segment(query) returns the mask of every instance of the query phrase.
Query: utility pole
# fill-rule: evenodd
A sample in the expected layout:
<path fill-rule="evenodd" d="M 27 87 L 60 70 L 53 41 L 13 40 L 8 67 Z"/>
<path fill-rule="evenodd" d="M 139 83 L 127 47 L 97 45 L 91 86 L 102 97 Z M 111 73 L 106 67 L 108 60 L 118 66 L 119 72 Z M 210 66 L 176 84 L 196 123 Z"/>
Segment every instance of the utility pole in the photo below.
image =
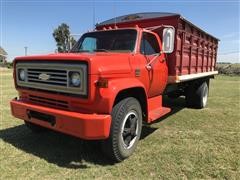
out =
<path fill-rule="evenodd" d="M 24 47 L 25 51 L 25 56 L 27 56 L 27 52 L 28 48 L 27 46 Z"/>

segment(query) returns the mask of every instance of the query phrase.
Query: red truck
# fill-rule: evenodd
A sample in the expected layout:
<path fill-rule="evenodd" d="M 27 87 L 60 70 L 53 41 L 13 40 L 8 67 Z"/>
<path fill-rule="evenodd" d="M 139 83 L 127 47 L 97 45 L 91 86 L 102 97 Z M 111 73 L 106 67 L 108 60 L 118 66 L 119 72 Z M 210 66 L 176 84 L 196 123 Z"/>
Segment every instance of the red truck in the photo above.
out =
<path fill-rule="evenodd" d="M 218 39 L 205 32 L 178 14 L 168 13 L 139 13 L 114 18 L 96 25 L 96 29 L 83 35 L 74 46 L 70 52 L 37 56 L 31 56 L 17 57 L 14 61 L 14 74 L 15 86 L 19 94 L 11 103 L 12 114 L 17 118 L 24 120 L 27 127 L 36 132 L 46 129 L 50 129 L 84 139 L 101 141 L 103 152 L 109 157 L 117 161 L 121 161 L 130 156 L 136 147 L 140 137 L 143 122 L 150 123 L 169 113 L 171 109 L 163 106 L 163 94 L 172 97 L 185 96 L 187 107 L 202 108 L 206 107 L 209 88 L 209 81 L 217 72 L 215 68 L 217 55 Z"/>

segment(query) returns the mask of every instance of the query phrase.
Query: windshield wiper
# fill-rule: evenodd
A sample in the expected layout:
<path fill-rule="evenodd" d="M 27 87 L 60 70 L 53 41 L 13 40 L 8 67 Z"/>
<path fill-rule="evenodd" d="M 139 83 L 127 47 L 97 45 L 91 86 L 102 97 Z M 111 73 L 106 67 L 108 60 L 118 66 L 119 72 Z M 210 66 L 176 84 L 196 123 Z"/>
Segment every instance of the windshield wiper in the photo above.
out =
<path fill-rule="evenodd" d="M 96 52 L 109 52 L 109 50 L 105 49 L 96 49 L 92 51 Z"/>

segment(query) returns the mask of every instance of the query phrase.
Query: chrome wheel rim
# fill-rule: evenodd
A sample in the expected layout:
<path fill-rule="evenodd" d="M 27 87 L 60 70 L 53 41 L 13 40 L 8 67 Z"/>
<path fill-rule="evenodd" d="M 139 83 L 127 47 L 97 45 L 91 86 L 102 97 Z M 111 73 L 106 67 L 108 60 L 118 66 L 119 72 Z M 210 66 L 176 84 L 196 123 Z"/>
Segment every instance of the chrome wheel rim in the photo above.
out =
<path fill-rule="evenodd" d="M 131 111 L 127 113 L 127 114 L 124 118 L 122 125 L 121 132 L 121 139 L 123 146 L 125 149 L 129 149 L 133 146 L 137 139 L 137 136 L 139 128 L 139 119 L 137 113 L 135 111 Z"/>

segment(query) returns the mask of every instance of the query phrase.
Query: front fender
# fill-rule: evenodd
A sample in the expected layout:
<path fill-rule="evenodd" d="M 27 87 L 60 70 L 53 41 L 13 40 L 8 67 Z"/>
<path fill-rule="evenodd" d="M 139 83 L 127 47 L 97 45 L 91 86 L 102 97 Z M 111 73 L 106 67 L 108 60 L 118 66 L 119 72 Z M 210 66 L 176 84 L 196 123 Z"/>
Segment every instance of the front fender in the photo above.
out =
<path fill-rule="evenodd" d="M 132 88 L 137 88 L 135 87 L 142 88 L 143 88 L 146 95 L 146 90 L 144 86 L 138 79 L 132 78 L 120 78 L 122 79 L 117 79 L 109 80 L 108 83 L 108 88 L 99 88 L 99 94 L 102 100 L 104 100 L 105 99 L 104 103 L 105 108 L 107 108 L 106 110 L 110 113 L 111 113 L 114 102 L 116 97 L 120 91 Z"/>

